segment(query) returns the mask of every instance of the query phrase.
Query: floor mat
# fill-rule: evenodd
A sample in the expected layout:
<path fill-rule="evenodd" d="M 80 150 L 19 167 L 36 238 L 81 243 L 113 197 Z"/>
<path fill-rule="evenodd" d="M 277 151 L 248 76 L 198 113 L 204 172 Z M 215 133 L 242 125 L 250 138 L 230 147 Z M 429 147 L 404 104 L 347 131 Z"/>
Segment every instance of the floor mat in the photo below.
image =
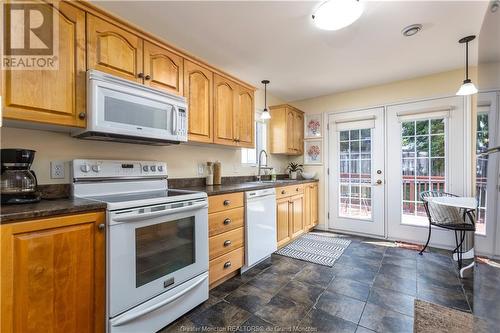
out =
<path fill-rule="evenodd" d="M 308 233 L 301 236 L 289 244 L 275 252 L 277 254 L 326 266 L 332 267 L 334 263 L 342 254 L 352 241 L 346 239 L 320 235 L 315 233 Z"/>

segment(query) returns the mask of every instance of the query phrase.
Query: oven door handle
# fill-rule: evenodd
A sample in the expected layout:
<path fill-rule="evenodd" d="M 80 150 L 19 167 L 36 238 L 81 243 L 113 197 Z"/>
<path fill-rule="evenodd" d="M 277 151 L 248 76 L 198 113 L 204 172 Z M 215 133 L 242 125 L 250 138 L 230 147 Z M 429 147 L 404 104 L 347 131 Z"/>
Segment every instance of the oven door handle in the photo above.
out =
<path fill-rule="evenodd" d="M 127 215 L 121 216 L 114 216 L 112 219 L 113 222 L 125 222 L 136 221 L 140 220 L 149 219 L 162 216 L 169 215 L 176 213 L 204 208 L 208 207 L 208 204 L 205 202 L 199 204 L 195 204 L 183 207 L 168 209 L 168 210 L 152 212 L 140 214 Z"/>
<path fill-rule="evenodd" d="M 160 302 L 149 307 L 143 309 L 135 313 L 123 316 L 110 324 L 114 327 L 120 326 L 136 319 L 140 317 L 156 310 L 168 304 L 173 302 L 192 290 L 205 281 L 209 277 L 206 275 L 192 285 L 180 292 Z"/>

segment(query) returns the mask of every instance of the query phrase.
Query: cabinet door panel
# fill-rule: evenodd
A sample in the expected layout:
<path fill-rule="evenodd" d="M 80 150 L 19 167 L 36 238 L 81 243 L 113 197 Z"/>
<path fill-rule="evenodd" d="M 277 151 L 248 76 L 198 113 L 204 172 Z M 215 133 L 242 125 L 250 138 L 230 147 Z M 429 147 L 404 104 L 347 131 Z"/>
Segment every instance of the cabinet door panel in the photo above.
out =
<path fill-rule="evenodd" d="M 235 83 L 216 74 L 214 76 L 215 86 L 214 97 L 215 101 L 214 118 L 214 142 L 227 145 L 237 145 L 235 131 L 235 113 L 237 90 L 236 92 L 237 87 Z"/>
<path fill-rule="evenodd" d="M 254 138 L 255 128 L 254 115 L 255 113 L 254 108 L 254 104 L 253 91 L 240 87 L 238 95 L 237 116 L 237 130 L 238 132 L 237 139 L 240 146 L 250 148 L 254 147 Z"/>
<path fill-rule="evenodd" d="M 304 118 L 302 113 L 298 112 L 295 113 L 294 122 L 294 139 L 295 143 L 294 146 L 298 155 L 304 154 L 303 153 L 303 148 L 304 126 Z"/>
<path fill-rule="evenodd" d="M 279 247 L 285 244 L 290 240 L 289 219 L 289 203 L 288 198 L 284 198 L 286 199 L 277 200 L 277 243 L 278 247 Z"/>
<path fill-rule="evenodd" d="M 311 226 L 311 199 L 312 191 L 311 186 L 313 185 L 307 184 L 304 187 L 304 232 L 307 232 Z"/>
<path fill-rule="evenodd" d="M 207 69 L 185 59 L 184 66 L 184 96 L 187 98 L 189 110 L 189 141 L 205 142 L 209 143 L 213 142 L 213 73 Z"/>
<path fill-rule="evenodd" d="M 103 332 L 105 323 L 104 305 L 105 301 L 104 250 L 104 232 L 99 230 L 98 225 L 105 222 L 104 213 L 89 213 L 79 215 L 51 218 L 30 222 L 22 222 L 2 227 L 2 254 L 1 258 L 2 272 L 2 282 L 1 286 L 2 300 L 1 310 L 2 314 L 1 332 L 69 332 L 80 333 Z"/>
<path fill-rule="evenodd" d="M 59 37 L 58 68 L 54 70 L 5 70 L 3 74 L 4 117 L 11 119 L 23 120 L 60 125 L 86 127 L 85 117 L 79 118 L 79 113 L 85 113 L 85 12 L 61 1 L 58 9 L 54 9 L 51 5 L 47 4 L 40 8 L 51 12 L 55 10 L 58 14 L 59 28 Z"/>
<path fill-rule="evenodd" d="M 311 193 L 311 225 L 314 226 L 318 225 L 319 221 L 319 216 L 318 211 L 319 213 L 318 205 L 320 204 L 318 203 L 319 187 L 317 183 L 313 185 Z"/>
<path fill-rule="evenodd" d="M 152 87 L 181 95 L 183 94 L 183 82 L 182 78 L 183 74 L 183 58 L 167 50 L 144 40 L 144 76 L 150 75 L 150 79 L 145 79 L 144 83 L 147 85 Z"/>
<path fill-rule="evenodd" d="M 288 154 L 292 155 L 296 153 L 294 130 L 295 130 L 295 113 L 292 109 L 287 109 L 286 114 L 286 125 L 287 131 L 286 135 L 287 149 Z"/>
<path fill-rule="evenodd" d="M 87 57 L 89 69 L 95 69 L 115 75 L 123 78 L 142 83 L 143 79 L 139 77 L 139 73 L 142 73 L 143 63 L 143 41 L 137 36 L 129 32 L 88 13 L 87 26 Z"/>
<path fill-rule="evenodd" d="M 292 219 L 291 223 L 292 235 L 292 239 L 303 233 L 304 213 L 304 199 L 303 195 L 299 195 L 291 198 L 290 199 L 292 209 L 291 214 Z"/>

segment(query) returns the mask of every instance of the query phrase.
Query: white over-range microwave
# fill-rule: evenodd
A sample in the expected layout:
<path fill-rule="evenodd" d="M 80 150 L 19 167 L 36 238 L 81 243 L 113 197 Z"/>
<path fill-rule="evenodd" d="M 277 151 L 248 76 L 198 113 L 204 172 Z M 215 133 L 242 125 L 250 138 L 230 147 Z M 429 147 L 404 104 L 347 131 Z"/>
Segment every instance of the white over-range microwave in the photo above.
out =
<path fill-rule="evenodd" d="M 163 145 L 187 142 L 188 107 L 184 97 L 171 94 L 95 70 L 88 70 L 87 75 L 87 127 L 82 130 L 75 131 L 71 134 L 77 138 L 157 145 Z"/>

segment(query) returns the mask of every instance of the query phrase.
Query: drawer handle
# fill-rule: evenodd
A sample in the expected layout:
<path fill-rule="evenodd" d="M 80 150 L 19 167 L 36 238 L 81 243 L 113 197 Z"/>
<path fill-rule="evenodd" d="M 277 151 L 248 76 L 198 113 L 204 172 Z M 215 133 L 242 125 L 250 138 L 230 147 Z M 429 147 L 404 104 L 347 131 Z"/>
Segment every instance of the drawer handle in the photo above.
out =
<path fill-rule="evenodd" d="M 231 240 L 228 240 L 224 241 L 223 245 L 225 246 L 223 247 L 227 247 L 231 245 Z"/>
<path fill-rule="evenodd" d="M 286 192 L 287 191 L 283 190 L 282 189 L 281 194 L 286 194 Z"/>
<path fill-rule="evenodd" d="M 226 218 L 223 222 L 224 225 L 229 225 L 231 223 L 231 219 L 230 218 Z"/>
<path fill-rule="evenodd" d="M 231 262 L 230 261 L 226 261 L 228 262 L 224 263 L 224 269 L 226 269 L 230 267 L 231 267 Z"/>
<path fill-rule="evenodd" d="M 226 206 L 230 205 L 231 201 L 229 200 L 224 200 L 223 205 Z"/>

